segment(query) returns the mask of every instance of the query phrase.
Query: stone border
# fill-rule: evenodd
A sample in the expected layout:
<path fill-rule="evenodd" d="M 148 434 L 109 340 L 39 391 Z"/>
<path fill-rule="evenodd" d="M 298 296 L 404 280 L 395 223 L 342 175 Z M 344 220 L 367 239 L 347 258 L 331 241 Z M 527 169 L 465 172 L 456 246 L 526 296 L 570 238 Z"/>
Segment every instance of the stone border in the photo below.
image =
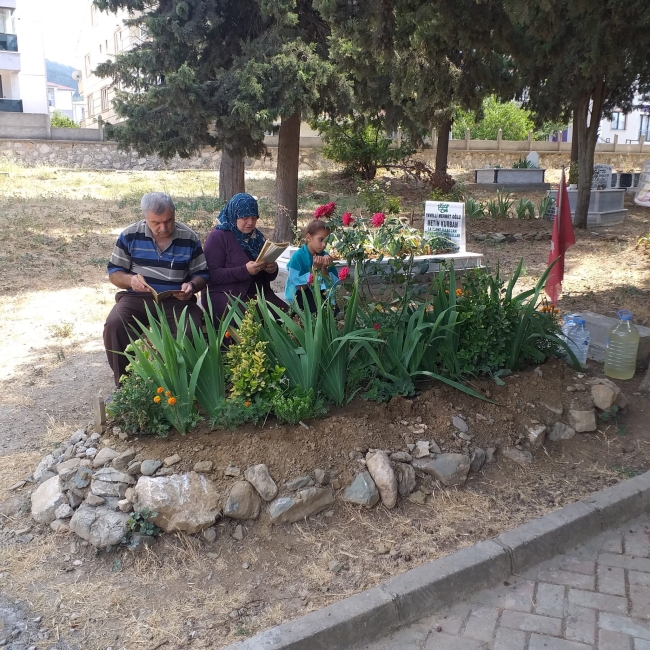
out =
<path fill-rule="evenodd" d="M 223 650 L 347 650 L 356 644 L 371 642 L 455 602 L 480 589 L 492 586 L 585 542 L 605 530 L 615 527 L 650 510 L 650 475 L 649 471 L 504 533 L 492 540 L 480 542 L 450 555 L 415 568 L 380 585 L 289 622 L 274 627 L 246 640 L 229 645 Z"/>

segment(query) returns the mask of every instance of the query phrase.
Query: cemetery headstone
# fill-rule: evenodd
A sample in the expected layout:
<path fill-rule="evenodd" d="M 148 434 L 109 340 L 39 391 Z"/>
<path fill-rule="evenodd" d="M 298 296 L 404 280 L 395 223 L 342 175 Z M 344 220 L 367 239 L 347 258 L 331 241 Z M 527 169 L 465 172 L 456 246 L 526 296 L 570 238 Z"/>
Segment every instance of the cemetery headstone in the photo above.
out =
<path fill-rule="evenodd" d="M 431 232 L 448 239 L 454 243 L 458 248 L 459 253 L 466 253 L 466 234 L 465 211 L 465 204 L 458 202 L 428 201 L 425 204 L 424 232 Z"/>
<path fill-rule="evenodd" d="M 592 180 L 592 189 L 599 190 L 610 189 L 612 184 L 612 167 L 609 165 L 599 164 L 594 166 L 594 170 Z"/>
<path fill-rule="evenodd" d="M 532 151 L 526 156 L 526 160 L 533 164 L 535 168 L 536 167 L 539 168 L 539 155 L 536 151 Z"/>

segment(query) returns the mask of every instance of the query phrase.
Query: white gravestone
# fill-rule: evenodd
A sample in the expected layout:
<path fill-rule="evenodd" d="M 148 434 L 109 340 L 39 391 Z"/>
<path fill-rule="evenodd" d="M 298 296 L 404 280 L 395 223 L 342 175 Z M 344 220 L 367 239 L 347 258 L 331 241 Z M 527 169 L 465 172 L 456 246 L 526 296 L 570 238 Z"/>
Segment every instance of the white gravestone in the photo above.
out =
<path fill-rule="evenodd" d="M 610 189 L 612 184 L 612 167 L 608 165 L 599 164 L 594 166 L 594 170 L 592 180 L 592 189 L 599 190 Z"/>
<path fill-rule="evenodd" d="M 425 204 L 424 232 L 431 232 L 447 238 L 455 244 L 458 248 L 459 253 L 466 253 L 466 234 L 465 211 L 465 204 L 460 202 L 450 202 L 428 201 Z"/>
<path fill-rule="evenodd" d="M 534 165 L 535 168 L 539 168 L 539 155 L 536 151 L 532 151 L 526 156 L 526 160 Z"/>

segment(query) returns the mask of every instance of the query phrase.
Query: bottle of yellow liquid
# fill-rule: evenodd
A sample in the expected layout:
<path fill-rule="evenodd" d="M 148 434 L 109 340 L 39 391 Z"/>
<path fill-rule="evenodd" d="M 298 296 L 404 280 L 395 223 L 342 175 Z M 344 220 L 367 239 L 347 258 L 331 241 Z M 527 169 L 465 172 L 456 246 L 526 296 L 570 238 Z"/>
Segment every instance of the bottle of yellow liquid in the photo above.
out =
<path fill-rule="evenodd" d="M 639 343 L 639 332 L 632 322 L 632 313 L 626 310 L 622 310 L 617 312 L 621 321 L 611 329 L 609 333 L 605 358 L 604 373 L 611 378 L 623 380 L 631 379 L 634 375 L 636 367 L 636 362 Z"/>

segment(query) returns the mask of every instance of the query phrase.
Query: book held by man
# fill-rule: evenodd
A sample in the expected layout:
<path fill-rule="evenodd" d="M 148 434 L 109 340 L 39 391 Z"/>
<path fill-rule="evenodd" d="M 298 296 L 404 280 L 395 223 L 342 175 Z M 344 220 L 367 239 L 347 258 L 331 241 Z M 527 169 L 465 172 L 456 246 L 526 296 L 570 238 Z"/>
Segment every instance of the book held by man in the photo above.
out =
<path fill-rule="evenodd" d="M 146 282 L 145 278 L 141 274 L 137 274 L 138 279 L 147 287 L 148 287 L 154 299 L 157 304 L 166 299 L 173 297 L 179 290 L 171 290 L 160 292 L 158 292 Z"/>
<path fill-rule="evenodd" d="M 282 254 L 290 244 L 288 243 L 276 243 L 266 240 L 256 260 L 256 262 L 274 263 Z"/>

